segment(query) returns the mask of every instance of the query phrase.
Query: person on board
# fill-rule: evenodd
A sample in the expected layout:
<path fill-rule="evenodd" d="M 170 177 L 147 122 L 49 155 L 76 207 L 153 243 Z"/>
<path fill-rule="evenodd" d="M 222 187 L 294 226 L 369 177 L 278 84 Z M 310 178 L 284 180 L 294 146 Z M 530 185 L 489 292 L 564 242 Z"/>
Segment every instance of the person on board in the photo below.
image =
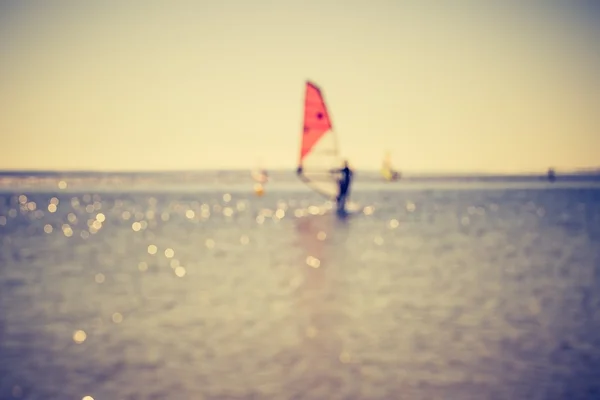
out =
<path fill-rule="evenodd" d="M 551 182 L 554 182 L 556 180 L 556 176 L 555 171 L 553 168 L 549 168 L 548 172 L 547 173 L 548 180 Z"/>
<path fill-rule="evenodd" d="M 341 170 L 334 171 L 341 174 L 339 181 L 338 179 L 339 187 L 338 195 L 336 199 L 337 203 L 337 208 L 338 212 L 344 212 L 345 210 L 346 199 L 347 199 L 353 176 L 353 171 L 349 167 L 348 161 L 344 159 L 344 166 Z"/>

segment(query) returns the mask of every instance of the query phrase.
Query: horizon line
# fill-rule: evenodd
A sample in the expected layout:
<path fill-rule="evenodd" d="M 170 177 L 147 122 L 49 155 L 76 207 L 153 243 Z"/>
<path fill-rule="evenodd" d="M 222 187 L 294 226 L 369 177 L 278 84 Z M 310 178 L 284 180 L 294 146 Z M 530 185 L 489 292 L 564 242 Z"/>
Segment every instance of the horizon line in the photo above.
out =
<path fill-rule="evenodd" d="M 255 170 L 257 168 L 226 167 L 214 168 L 182 169 L 158 169 L 154 170 L 124 169 L 119 170 L 91 169 L 0 169 L 0 176 L 21 175 L 27 174 L 36 175 L 81 174 L 163 174 L 217 172 L 247 172 Z M 463 176 L 534 176 L 545 175 L 549 172 L 550 168 L 545 170 L 512 172 L 476 171 L 448 171 L 422 170 L 400 170 L 401 176 L 412 175 Z M 600 174 L 600 166 L 596 167 L 584 167 L 564 169 L 556 168 L 552 168 L 556 174 L 566 175 L 587 173 L 592 174 Z M 295 168 L 281 168 L 264 168 L 265 170 L 275 172 L 295 172 Z M 374 168 L 352 168 L 355 170 L 371 173 L 377 173 L 381 170 Z"/>

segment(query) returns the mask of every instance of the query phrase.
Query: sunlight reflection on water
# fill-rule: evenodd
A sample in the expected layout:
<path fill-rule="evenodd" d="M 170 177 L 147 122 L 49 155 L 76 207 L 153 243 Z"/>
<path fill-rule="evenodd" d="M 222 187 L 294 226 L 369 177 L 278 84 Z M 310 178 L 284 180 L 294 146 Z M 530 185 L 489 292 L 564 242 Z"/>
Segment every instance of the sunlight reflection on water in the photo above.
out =
<path fill-rule="evenodd" d="M 128 194 L 92 193 L 17 193 L 0 196 L 0 299 L 4 313 L 0 317 L 0 398 L 236 398 L 480 398 L 586 398 L 600 389 L 592 374 L 599 369 L 600 345 L 596 333 L 600 327 L 598 263 L 600 259 L 600 191 L 583 189 L 578 191 L 511 191 L 355 193 L 357 213 L 345 219 L 336 219 L 332 206 L 304 193 L 267 193 L 261 198 L 233 192 Z"/>

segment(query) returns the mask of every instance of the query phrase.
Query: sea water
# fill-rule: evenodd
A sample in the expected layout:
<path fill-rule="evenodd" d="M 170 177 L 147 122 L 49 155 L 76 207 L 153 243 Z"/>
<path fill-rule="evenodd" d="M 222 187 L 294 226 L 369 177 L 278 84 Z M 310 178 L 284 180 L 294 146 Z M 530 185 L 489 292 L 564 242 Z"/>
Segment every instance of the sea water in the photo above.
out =
<path fill-rule="evenodd" d="M 142 191 L 112 190 L 5 190 L 0 196 L 0 399 L 435 399 L 592 399 L 600 396 L 600 189 L 581 184 L 568 187 L 545 185 L 446 186 L 388 186 L 369 189 L 353 188 L 352 199 L 360 205 L 358 212 L 340 220 L 321 199 L 300 186 L 271 188 L 260 199 L 247 190 L 230 190 L 226 187 L 167 191 L 157 188 Z"/>

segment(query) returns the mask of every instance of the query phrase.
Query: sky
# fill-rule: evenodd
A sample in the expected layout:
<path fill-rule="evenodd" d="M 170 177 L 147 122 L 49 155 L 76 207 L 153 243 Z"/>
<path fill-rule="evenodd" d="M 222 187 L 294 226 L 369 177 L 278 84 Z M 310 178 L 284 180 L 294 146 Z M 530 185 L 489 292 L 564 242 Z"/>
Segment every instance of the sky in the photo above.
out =
<path fill-rule="evenodd" d="M 393 165 L 401 170 L 432 172 L 486 172 L 509 173 L 545 171 L 550 166 L 563 170 L 600 166 L 600 11 L 593 1 L 465 1 L 450 2 L 383 0 L 328 0 L 112 1 L 0 0 L 0 169 L 111 170 L 158 170 L 236 168 L 295 168 L 298 162 L 305 80 L 310 79 L 322 88 L 343 155 L 357 168 L 379 169 L 386 150 L 391 152 Z"/>

